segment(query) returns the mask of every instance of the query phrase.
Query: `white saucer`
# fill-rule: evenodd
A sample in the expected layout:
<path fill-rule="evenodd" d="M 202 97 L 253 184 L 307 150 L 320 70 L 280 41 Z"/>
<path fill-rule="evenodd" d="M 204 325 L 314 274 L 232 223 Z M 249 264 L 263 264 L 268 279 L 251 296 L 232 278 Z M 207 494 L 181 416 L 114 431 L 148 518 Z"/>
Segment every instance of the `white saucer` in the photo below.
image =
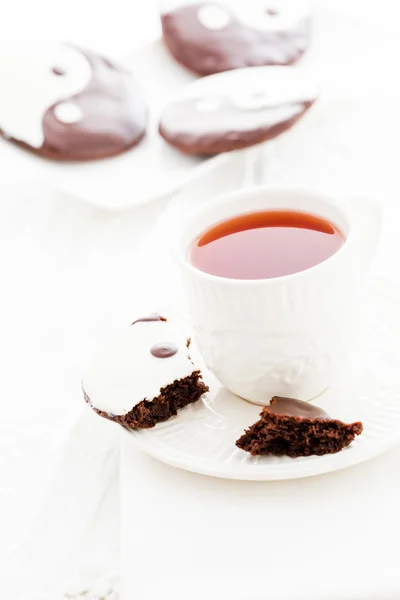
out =
<path fill-rule="evenodd" d="M 235 396 L 220 386 L 207 370 L 203 368 L 204 379 L 210 385 L 210 392 L 200 401 L 181 410 L 178 416 L 149 430 L 131 431 L 124 433 L 144 451 L 155 458 L 176 467 L 203 474 L 223 478 L 249 480 L 275 480 L 305 477 L 342 469 L 367 460 L 382 453 L 400 441 L 400 382 L 397 372 L 400 355 L 399 347 L 400 331 L 400 290 L 383 280 L 372 280 L 366 293 L 365 334 L 353 353 L 353 358 L 343 379 L 321 395 L 316 402 L 332 416 L 348 422 L 360 420 L 364 423 L 364 432 L 348 447 L 334 455 L 317 456 L 292 459 L 287 457 L 252 457 L 236 447 L 235 443 L 245 428 L 257 420 L 260 408 Z"/>

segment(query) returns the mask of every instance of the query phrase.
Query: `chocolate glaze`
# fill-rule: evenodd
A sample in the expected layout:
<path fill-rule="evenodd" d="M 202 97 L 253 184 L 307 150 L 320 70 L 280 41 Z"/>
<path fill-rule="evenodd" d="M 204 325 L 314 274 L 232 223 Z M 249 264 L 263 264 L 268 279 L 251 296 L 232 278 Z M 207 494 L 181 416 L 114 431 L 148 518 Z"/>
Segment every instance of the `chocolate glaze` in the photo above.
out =
<path fill-rule="evenodd" d="M 155 344 L 151 347 L 150 351 L 153 356 L 159 358 L 166 358 L 170 357 L 174 355 L 178 352 L 178 347 L 172 342 L 162 342 Z"/>
<path fill-rule="evenodd" d="M 271 399 L 270 404 L 264 407 L 263 411 L 273 414 L 310 419 L 330 419 L 330 416 L 321 408 L 310 403 L 295 399 L 275 396 Z"/>
<path fill-rule="evenodd" d="M 147 322 L 162 321 L 166 322 L 167 320 L 166 318 L 154 312 L 147 316 L 138 319 L 131 323 L 131 325 L 133 325 L 139 322 Z"/>
<path fill-rule="evenodd" d="M 243 148 L 274 138 L 293 126 L 313 104 L 315 98 L 298 101 L 293 101 L 271 106 L 247 107 L 236 104 L 232 98 L 224 96 L 210 96 L 210 100 L 218 99 L 219 105 L 213 110 L 200 111 L 198 107 L 203 98 L 193 98 L 174 101 L 168 104 L 163 111 L 160 118 L 159 131 L 162 137 L 169 143 L 185 153 L 210 155 Z M 249 94 L 249 99 L 256 100 L 259 94 Z"/>
<path fill-rule="evenodd" d="M 47 110 L 43 117 L 44 145 L 35 152 L 50 158 L 65 160 L 86 160 L 113 156 L 137 144 L 144 135 L 147 121 L 147 110 L 139 89 L 131 74 L 109 60 L 94 52 L 79 49 L 89 62 L 92 69 L 92 79 L 83 91 L 62 101 L 75 104 L 83 112 L 83 120 L 72 123 L 64 123 L 57 119 L 55 111 L 56 104 Z M 61 70 L 55 64 L 53 72 L 62 77 Z"/>
<path fill-rule="evenodd" d="M 176 60 L 189 69 L 201 75 L 207 75 L 228 70 L 250 66 L 271 65 L 287 65 L 296 62 L 302 55 L 308 46 L 311 35 L 312 22 L 311 17 L 306 17 L 298 21 L 295 27 L 286 31 L 275 30 L 263 31 L 254 29 L 241 22 L 229 9 L 226 4 L 222 7 L 230 16 L 230 22 L 224 29 L 212 30 L 205 27 L 198 18 L 198 10 L 209 2 L 183 6 L 162 15 L 161 20 L 164 39 L 169 50 Z M 219 6 L 217 1 L 211 3 Z M 265 13 L 269 14 L 267 6 Z"/>
<path fill-rule="evenodd" d="M 56 75 L 61 76 L 65 75 L 65 71 L 61 68 L 56 66 L 52 68 L 52 72 Z"/>

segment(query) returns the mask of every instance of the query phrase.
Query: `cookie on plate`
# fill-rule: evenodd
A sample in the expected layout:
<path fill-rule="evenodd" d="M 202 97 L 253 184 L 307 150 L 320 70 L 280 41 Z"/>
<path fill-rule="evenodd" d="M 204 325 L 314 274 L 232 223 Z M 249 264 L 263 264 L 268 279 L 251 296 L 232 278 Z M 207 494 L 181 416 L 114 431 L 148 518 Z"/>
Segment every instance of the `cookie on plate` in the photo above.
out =
<path fill-rule="evenodd" d="M 130 73 L 116 63 L 92 51 L 84 50 L 68 44 L 34 44 L 27 46 L 0 46 L 0 130 L 3 136 L 42 156 L 59 160 L 85 160 L 102 158 L 116 155 L 137 144 L 144 135 L 147 121 L 147 108 L 139 88 Z"/>
<path fill-rule="evenodd" d="M 297 61 L 308 47 L 311 35 L 312 21 L 308 5 L 304 0 L 242 0 L 235 3 L 215 1 L 188 3 L 165 10 L 161 16 L 163 36 L 166 46 L 177 61 L 190 70 L 202 76 L 249 66 L 272 65 L 288 65 Z"/>
<path fill-rule="evenodd" d="M 293 458 L 302 456 L 319 455 L 337 453 L 352 442 L 356 435 L 360 435 L 364 429 L 361 421 L 347 424 L 339 420 L 333 419 L 322 409 L 312 404 L 291 398 L 273 397 L 268 405 L 263 408 L 260 420 L 248 428 L 236 443 L 237 446 L 254 456 L 261 455 L 286 455 Z"/>
<path fill-rule="evenodd" d="M 89 366 L 82 382 L 85 400 L 99 415 L 130 428 L 149 428 L 176 415 L 178 410 L 189 404 L 197 401 L 209 389 L 202 380 L 200 372 L 191 361 L 188 351 L 189 341 L 173 329 L 164 317 L 155 313 L 139 319 L 102 349 Z"/>
<path fill-rule="evenodd" d="M 295 67 L 255 67 L 217 74 L 200 79 L 189 85 L 183 94 L 164 108 L 160 117 L 159 132 L 166 141 L 181 151 L 189 154 L 208 155 L 245 148 L 276 137 L 294 125 L 312 105 L 317 98 L 318 90 L 314 81 L 304 72 Z"/>

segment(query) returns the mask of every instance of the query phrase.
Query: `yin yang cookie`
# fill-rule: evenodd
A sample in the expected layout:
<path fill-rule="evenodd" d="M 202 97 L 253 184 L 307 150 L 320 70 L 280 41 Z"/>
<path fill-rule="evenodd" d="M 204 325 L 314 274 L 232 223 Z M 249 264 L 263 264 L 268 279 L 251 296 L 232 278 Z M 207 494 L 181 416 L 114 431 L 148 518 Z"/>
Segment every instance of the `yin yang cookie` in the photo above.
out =
<path fill-rule="evenodd" d="M 204 75 L 250 66 L 275 65 L 288 65 L 297 61 L 307 49 L 311 38 L 312 22 L 308 4 L 303 0 L 243 0 L 233 3 L 218 1 L 187 3 L 167 9 L 161 16 L 163 36 L 166 46 L 175 59 L 184 66 L 197 74 Z"/>
<path fill-rule="evenodd" d="M 305 72 L 293 67 L 256 67 L 213 75 L 196 81 L 187 88 L 185 93 L 168 104 L 162 111 L 159 126 L 159 133 L 168 143 L 187 154 L 210 155 L 245 148 L 276 137 L 292 127 L 309 109 L 317 98 L 318 90 L 316 83 Z"/>
<path fill-rule="evenodd" d="M 28 47 L 23 45 L 5 49 L 0 47 L 0 130 L 3 136 L 42 156 L 59 160 L 84 160 L 97 159 L 116 155 L 136 145 L 145 134 L 147 119 L 147 108 L 138 86 L 130 73 L 120 66 L 102 55 L 67 44 L 34 44 Z"/>
<path fill-rule="evenodd" d="M 200 372 L 189 356 L 189 343 L 187 337 L 170 325 L 166 318 L 156 313 L 152 313 L 136 320 L 127 328 L 107 343 L 97 354 L 89 365 L 82 382 L 85 400 L 93 409 L 99 415 L 129 428 L 137 429 L 150 428 L 176 415 L 180 409 L 199 400 L 208 389 L 202 379 Z"/>

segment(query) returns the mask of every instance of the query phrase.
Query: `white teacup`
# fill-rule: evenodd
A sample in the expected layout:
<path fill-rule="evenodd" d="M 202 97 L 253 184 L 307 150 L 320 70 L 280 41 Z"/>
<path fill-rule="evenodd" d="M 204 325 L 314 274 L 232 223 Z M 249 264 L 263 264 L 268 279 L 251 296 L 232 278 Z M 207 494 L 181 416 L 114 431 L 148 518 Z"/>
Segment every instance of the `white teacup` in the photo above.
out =
<path fill-rule="evenodd" d="M 365 275 L 378 241 L 381 225 L 381 210 L 376 203 L 366 199 L 353 200 L 347 199 L 340 200 L 325 193 L 291 187 L 260 186 L 227 194 L 210 202 L 189 215 L 176 243 L 175 254 L 182 271 L 188 294 L 189 306 L 197 344 L 207 366 L 225 387 L 236 394 L 254 403 L 264 404 L 274 395 L 294 397 L 305 400 L 312 399 L 329 387 L 346 361 L 359 319 Z M 302 272 L 266 280 L 240 280 L 224 278 L 208 274 L 194 267 L 187 258 L 189 245 L 200 235 L 216 223 L 237 215 L 271 208 L 302 211 L 321 216 L 339 227 L 347 239 L 342 247 L 330 258 Z"/>

